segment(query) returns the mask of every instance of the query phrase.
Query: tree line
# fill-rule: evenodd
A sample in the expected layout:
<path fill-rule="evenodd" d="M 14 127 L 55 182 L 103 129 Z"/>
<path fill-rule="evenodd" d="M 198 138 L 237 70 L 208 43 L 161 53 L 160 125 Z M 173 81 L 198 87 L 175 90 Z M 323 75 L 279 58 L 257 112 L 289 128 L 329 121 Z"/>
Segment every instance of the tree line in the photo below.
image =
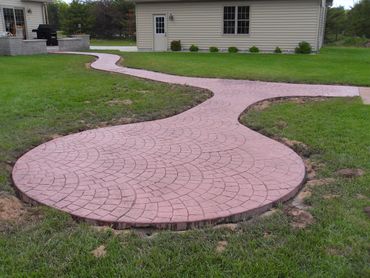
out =
<path fill-rule="evenodd" d="M 74 0 L 69 4 L 68 4 L 61 0 L 57 0 L 48 5 L 49 23 L 56 26 L 57 29 L 62 31 L 67 35 L 82 33 L 90 34 L 92 37 L 99 38 L 117 38 L 115 37 L 133 39 L 135 36 L 135 7 L 133 2 L 129 0 L 102 0 L 98 1 L 86 0 Z"/>
<path fill-rule="evenodd" d="M 328 9 L 326 25 L 326 37 L 325 35 L 326 42 L 333 42 L 338 41 L 344 39 L 342 38 L 352 39 L 352 40 L 356 38 L 364 42 L 370 39 L 370 0 L 361 0 L 353 6 L 350 10 L 347 10 L 343 7 L 331 7 Z"/>

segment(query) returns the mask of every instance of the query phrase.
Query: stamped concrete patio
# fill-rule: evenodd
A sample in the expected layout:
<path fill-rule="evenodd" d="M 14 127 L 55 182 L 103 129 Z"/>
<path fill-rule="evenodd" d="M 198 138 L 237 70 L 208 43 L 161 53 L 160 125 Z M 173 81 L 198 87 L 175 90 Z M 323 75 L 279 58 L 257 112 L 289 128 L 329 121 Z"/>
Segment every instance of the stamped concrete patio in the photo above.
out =
<path fill-rule="evenodd" d="M 248 106 L 265 99 L 294 96 L 328 96 L 332 97 L 359 96 L 359 88 L 342 86 L 306 85 L 183 77 L 117 66 L 120 56 L 97 53 L 68 53 L 73 54 L 95 55 L 98 59 L 90 66 L 95 69 L 119 73 L 164 82 L 195 86 L 211 90 L 215 96 L 198 106 L 178 115 L 162 120 L 96 129 L 62 137 L 43 144 L 28 152 L 17 161 L 13 171 L 13 180 L 24 200 L 44 204 L 69 213 L 75 217 L 92 223 L 111 225 L 116 228 L 143 227 L 169 228 L 180 230 L 202 225 L 239 220 L 271 208 L 276 203 L 287 200 L 296 194 L 305 179 L 305 168 L 302 160 L 293 150 L 238 123 L 238 117 Z"/>

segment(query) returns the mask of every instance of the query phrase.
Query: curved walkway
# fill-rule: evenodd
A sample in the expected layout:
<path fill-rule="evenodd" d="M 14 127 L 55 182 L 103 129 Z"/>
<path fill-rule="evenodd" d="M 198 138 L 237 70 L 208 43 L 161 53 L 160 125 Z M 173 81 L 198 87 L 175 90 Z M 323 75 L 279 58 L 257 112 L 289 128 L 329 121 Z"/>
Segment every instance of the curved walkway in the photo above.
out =
<path fill-rule="evenodd" d="M 115 55 L 95 53 L 75 53 L 99 57 L 91 66 L 95 69 L 120 73 L 170 83 L 184 84 L 208 89 L 215 93 L 213 97 L 198 106 L 178 115 L 166 119 L 90 130 L 56 139 L 41 145 L 28 152 L 17 161 L 13 171 L 13 180 L 24 199 L 47 205 L 69 213 L 78 218 L 100 224 L 110 224 L 117 228 L 150 226 L 160 228 L 182 229 L 212 223 L 238 220 L 269 209 L 275 203 L 286 200 L 296 194 L 305 178 L 305 168 L 302 160 L 294 151 L 279 143 L 247 128 L 238 122 L 239 115 L 249 106 L 264 99 L 292 96 L 356 96 L 360 93 L 356 87 L 316 85 L 302 85 L 248 81 L 182 77 L 142 70 L 124 68 L 116 65 L 120 57 Z"/>

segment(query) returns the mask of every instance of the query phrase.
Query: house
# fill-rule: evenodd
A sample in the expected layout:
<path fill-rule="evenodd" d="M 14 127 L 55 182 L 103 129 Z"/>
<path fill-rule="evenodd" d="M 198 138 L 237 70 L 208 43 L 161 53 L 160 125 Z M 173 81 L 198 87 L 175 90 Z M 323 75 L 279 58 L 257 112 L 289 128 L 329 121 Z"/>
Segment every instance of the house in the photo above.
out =
<path fill-rule="evenodd" d="M 225 0 L 221 1 L 213 0 L 202 0 L 198 1 L 184 0 L 136 0 L 137 47 L 141 51 L 165 51 L 169 49 L 172 40 L 181 40 L 182 48 L 187 51 L 192 44 L 196 45 L 202 50 L 207 50 L 211 46 L 215 46 L 223 50 L 233 46 L 245 51 L 252 46 L 256 46 L 262 51 L 271 52 L 278 46 L 285 52 L 293 51 L 300 41 L 307 41 L 312 45 L 313 51 L 318 51 L 323 43 L 326 9 L 326 0 L 253 0 L 239 1 Z"/>
<path fill-rule="evenodd" d="M 36 34 L 31 31 L 37 28 L 39 24 L 44 24 L 48 23 L 46 4 L 53 1 L 51 0 L 0 0 L 0 34 L 4 34 L 6 32 L 10 33 L 14 36 L 25 39 L 32 39 L 36 37 Z"/>
<path fill-rule="evenodd" d="M 40 24 L 48 24 L 47 4 L 52 2 L 54 0 L 0 0 L 0 56 L 5 55 L 12 55 L 10 56 L 23 55 L 44 54 L 48 52 L 47 45 L 53 45 L 58 44 L 58 50 L 63 51 L 84 51 L 90 49 L 90 35 L 76 35 L 69 37 L 56 39 L 54 34 L 51 36 L 43 35 L 36 39 L 37 33 L 32 32 L 33 29 L 38 29 Z M 43 30 L 48 29 L 48 26 L 44 26 Z"/>

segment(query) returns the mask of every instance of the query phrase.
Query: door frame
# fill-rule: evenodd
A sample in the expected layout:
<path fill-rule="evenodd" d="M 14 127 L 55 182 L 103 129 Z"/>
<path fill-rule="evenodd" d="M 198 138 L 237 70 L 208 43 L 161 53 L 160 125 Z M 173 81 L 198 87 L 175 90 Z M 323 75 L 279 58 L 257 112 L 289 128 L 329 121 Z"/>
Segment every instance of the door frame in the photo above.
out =
<path fill-rule="evenodd" d="M 168 49 L 168 35 L 167 37 L 168 30 L 167 25 L 168 21 L 167 18 L 167 14 L 165 13 L 160 13 L 156 14 L 152 14 L 152 30 L 153 38 L 152 36 L 153 41 L 152 46 L 152 51 L 157 51 L 155 50 L 155 46 L 156 26 L 156 18 L 159 17 L 163 17 L 164 19 L 164 35 L 166 42 L 166 47 L 165 51 L 169 50 Z"/>

